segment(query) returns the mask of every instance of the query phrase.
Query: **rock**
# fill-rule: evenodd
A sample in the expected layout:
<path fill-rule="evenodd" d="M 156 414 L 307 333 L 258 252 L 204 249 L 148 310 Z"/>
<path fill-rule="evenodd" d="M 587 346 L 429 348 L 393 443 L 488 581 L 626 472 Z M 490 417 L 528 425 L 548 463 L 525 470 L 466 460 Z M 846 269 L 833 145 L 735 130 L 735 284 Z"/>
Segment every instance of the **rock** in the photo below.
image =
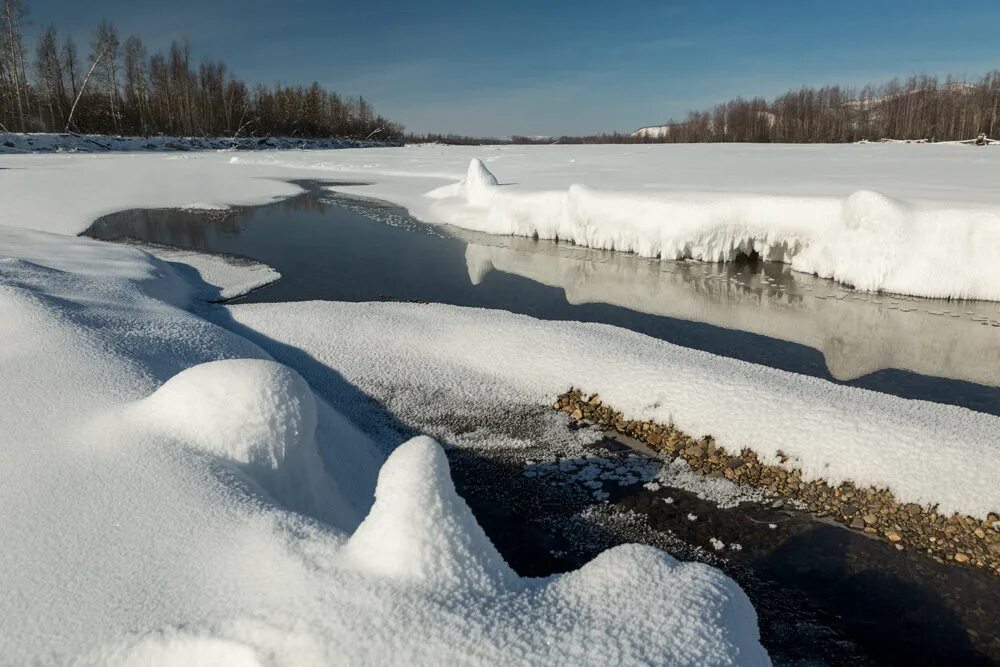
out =
<path fill-rule="evenodd" d="M 969 561 L 969 556 L 961 552 L 956 552 L 954 555 L 954 560 L 959 563 L 965 563 Z"/>
<path fill-rule="evenodd" d="M 728 460 L 726 465 L 732 469 L 736 469 L 741 467 L 744 465 L 744 461 L 738 457 L 733 457 Z"/>
<path fill-rule="evenodd" d="M 895 531 L 890 530 L 885 532 L 885 537 L 892 542 L 897 542 L 902 539 L 902 535 Z"/>
<path fill-rule="evenodd" d="M 863 519 L 864 523 L 870 525 L 877 523 L 878 519 L 874 514 L 864 514 Z"/>
<path fill-rule="evenodd" d="M 855 506 L 850 504 L 845 504 L 842 509 L 842 513 L 847 516 L 852 516 L 858 513 L 859 508 Z"/>
<path fill-rule="evenodd" d="M 855 517 L 849 524 L 851 528 L 860 530 L 865 528 L 865 523 L 863 519 L 859 517 Z"/>
<path fill-rule="evenodd" d="M 570 416 L 572 420 L 578 420 L 582 419 L 583 415 L 582 411 L 578 408 L 572 412 Z"/>
<path fill-rule="evenodd" d="M 981 528 L 977 528 L 974 532 L 974 533 L 978 538 L 983 539 L 987 536 L 986 535 L 985 531 Z"/>
<path fill-rule="evenodd" d="M 692 445 L 683 450 L 683 454 L 688 457 L 693 458 L 700 458 L 704 456 L 706 452 L 702 446 L 698 445 Z"/>

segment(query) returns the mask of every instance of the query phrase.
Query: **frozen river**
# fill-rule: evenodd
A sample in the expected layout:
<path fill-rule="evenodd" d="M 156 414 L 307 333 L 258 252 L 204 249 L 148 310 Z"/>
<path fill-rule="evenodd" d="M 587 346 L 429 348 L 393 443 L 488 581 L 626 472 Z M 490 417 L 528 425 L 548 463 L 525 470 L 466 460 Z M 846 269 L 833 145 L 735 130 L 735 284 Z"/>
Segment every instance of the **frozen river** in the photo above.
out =
<path fill-rule="evenodd" d="M 727 264 L 663 261 L 548 241 L 488 235 L 452 227 L 421 224 L 400 208 L 336 194 L 314 182 L 302 182 L 307 192 L 272 204 L 223 212 L 168 209 L 122 211 L 99 219 L 86 234 L 105 240 L 127 239 L 254 258 L 275 267 L 283 278 L 240 299 L 249 302 L 320 300 L 353 301 L 382 300 L 423 301 L 508 310 L 546 319 L 593 321 L 624 327 L 690 348 L 910 398 L 960 405 L 982 412 L 1000 413 L 1000 303 L 925 299 L 855 292 L 834 282 L 790 270 L 787 265 L 751 260 Z"/>

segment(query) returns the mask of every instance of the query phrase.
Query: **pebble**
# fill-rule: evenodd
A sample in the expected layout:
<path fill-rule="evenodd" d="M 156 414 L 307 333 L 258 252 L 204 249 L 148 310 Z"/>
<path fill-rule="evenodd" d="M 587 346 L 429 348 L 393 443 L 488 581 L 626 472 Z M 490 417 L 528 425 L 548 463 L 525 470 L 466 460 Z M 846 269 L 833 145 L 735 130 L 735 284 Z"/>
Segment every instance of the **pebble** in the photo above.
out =
<path fill-rule="evenodd" d="M 819 516 L 829 516 L 853 529 L 875 536 L 881 536 L 899 549 L 903 548 L 904 534 L 906 545 L 925 553 L 936 561 L 974 565 L 1000 576 L 1000 512 L 991 513 L 986 520 L 957 515 L 945 516 L 937 513 L 934 507 L 924 507 L 916 503 L 900 503 L 889 490 L 855 486 L 848 482 L 834 487 L 822 480 L 803 480 L 801 470 L 794 468 L 794 460 L 781 452 L 777 453 L 780 464 L 765 464 L 749 448 L 738 452 L 718 446 L 710 436 L 696 440 L 671 425 L 630 419 L 606 404 L 595 394 L 586 397 L 580 390 L 572 389 L 553 402 L 553 409 L 564 412 L 574 421 L 583 420 L 636 438 L 664 456 L 682 458 L 697 472 L 707 476 L 727 478 L 737 484 L 746 484 L 765 489 L 779 496 L 770 506 L 779 510 L 790 500 L 804 506 Z M 689 521 L 697 520 L 696 515 L 689 515 Z M 673 499 L 663 499 L 669 505 Z"/>

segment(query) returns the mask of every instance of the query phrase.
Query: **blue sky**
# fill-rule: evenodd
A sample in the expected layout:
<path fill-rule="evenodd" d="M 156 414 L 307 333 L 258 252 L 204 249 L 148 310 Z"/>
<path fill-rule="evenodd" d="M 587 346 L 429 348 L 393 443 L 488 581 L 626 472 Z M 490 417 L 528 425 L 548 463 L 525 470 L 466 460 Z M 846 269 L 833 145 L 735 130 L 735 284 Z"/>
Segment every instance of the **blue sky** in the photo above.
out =
<path fill-rule="evenodd" d="M 557 2 L 441 2 L 306 0 L 28 0 L 32 31 L 52 21 L 62 33 L 71 32 L 84 52 L 93 26 L 103 18 L 113 19 L 122 35 L 139 34 L 153 50 L 187 36 L 196 57 L 222 58 L 245 81 L 308 83 L 314 80 L 344 93 L 365 95 L 380 112 L 413 130 L 485 135 L 591 133 L 658 123 L 735 96 L 773 96 L 793 87 L 831 83 L 858 85 L 922 72 L 976 75 L 1000 67 L 1000 42 L 991 33 L 1000 23 L 1000 1 L 928 2 L 923 0 L 702 2 L 646 2 L 638 0 Z"/>

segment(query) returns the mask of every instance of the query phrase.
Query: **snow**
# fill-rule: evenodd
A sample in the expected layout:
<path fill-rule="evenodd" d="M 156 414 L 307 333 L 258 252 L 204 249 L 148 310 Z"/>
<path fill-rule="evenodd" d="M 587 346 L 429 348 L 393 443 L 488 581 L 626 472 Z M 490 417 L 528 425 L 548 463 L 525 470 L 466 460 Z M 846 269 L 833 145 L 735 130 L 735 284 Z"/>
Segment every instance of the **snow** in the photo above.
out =
<path fill-rule="evenodd" d="M 498 234 L 553 238 L 652 257 L 727 260 L 750 250 L 789 263 L 793 269 L 838 280 L 861 289 L 924 296 L 1000 300 L 1000 195 L 994 185 L 1000 174 L 1000 153 L 961 146 L 891 145 L 673 145 L 452 147 L 425 145 L 412 147 L 323 151 L 196 152 L 179 154 L 0 155 L 0 184 L 12 202 L 0 210 L 0 224 L 76 233 L 102 214 L 130 207 L 255 204 L 297 191 L 279 179 L 332 177 L 371 185 L 333 187 L 402 205 L 419 219 Z M 474 178 L 466 182 L 473 160 L 481 161 Z M 495 171 L 504 183 L 494 185 L 488 175 Z"/>
<path fill-rule="evenodd" d="M 224 167 L 228 154 L 203 153 L 167 154 L 144 154 L 44 155 L 0 155 L 0 189 L 4 200 L 0 210 L 0 224 L 67 234 L 81 233 L 102 215 L 132 208 L 178 208 L 194 204 L 219 206 L 264 204 L 301 192 L 300 188 L 280 180 L 294 178 L 297 172 L 286 169 L 252 169 L 252 173 Z"/>
<path fill-rule="evenodd" d="M 671 131 L 672 126 L 669 124 L 664 125 L 650 126 L 642 127 L 631 133 L 631 137 L 641 138 L 660 139 L 668 137 Z"/>
<path fill-rule="evenodd" d="M 324 368 L 373 396 L 392 397 L 394 410 L 445 415 L 449 409 L 461 415 L 464 406 L 546 405 L 572 385 L 601 395 L 602 400 L 633 419 L 672 423 L 691 436 L 713 435 L 718 445 L 734 452 L 750 447 L 767 464 L 782 464 L 781 453 L 791 458 L 786 465 L 801 468 L 805 478 L 889 488 L 903 502 L 937 505 L 943 515 L 956 511 L 981 518 L 1000 507 L 1000 491 L 995 483 L 1000 470 L 1000 418 L 954 406 L 909 400 L 696 351 L 606 325 L 544 321 L 505 312 L 425 304 L 299 302 L 283 304 L 244 304 L 225 307 L 241 332 L 296 369 L 320 392 L 329 383 Z M 740 499 L 720 488 L 706 492 L 735 503 Z M 664 474 L 681 479 L 683 472 L 671 469 Z M 306 361 L 286 350 L 305 350 Z"/>
<path fill-rule="evenodd" d="M 287 156 L 234 156 L 237 164 L 304 166 L 376 181 L 361 192 L 406 206 L 417 218 L 490 233 L 556 238 L 582 245 L 633 252 L 650 257 L 729 261 L 741 252 L 757 251 L 766 258 L 788 262 L 794 269 L 838 280 L 863 290 L 927 296 L 1000 300 L 1000 267 L 991 259 L 1000 253 L 1000 198 L 992 184 L 1000 174 L 1000 154 L 958 146 L 866 145 L 798 146 L 651 145 L 647 146 L 575 146 L 390 149 L 369 160 L 350 155 L 337 159 L 315 154 Z M 463 181 L 470 159 L 478 159 L 511 185 L 484 188 L 479 180 L 468 187 Z M 435 186 L 430 180 L 448 180 L 452 182 Z"/>
<path fill-rule="evenodd" d="M 153 244 L 134 244 L 154 256 L 167 262 L 183 264 L 193 268 L 201 282 L 209 288 L 203 291 L 202 298 L 206 301 L 216 301 L 236 298 L 280 279 L 281 275 L 277 270 L 263 263 L 248 259 L 220 254 L 205 253 Z"/>
<path fill-rule="evenodd" d="M 724 262 L 756 252 L 766 260 L 788 263 L 793 269 L 844 282 L 862 290 L 933 296 L 1000 300 L 1000 266 L 994 260 L 1000 253 L 1000 210 L 926 210 L 870 190 L 858 190 L 843 198 L 726 195 L 716 194 L 709 199 L 691 192 L 662 198 L 645 194 L 601 191 L 581 184 L 571 184 L 566 191 L 520 192 L 489 185 L 486 176 L 466 180 L 463 196 L 436 197 L 435 213 L 445 222 L 481 232 L 563 240 L 590 247 L 630 252 L 646 257 Z"/>
<path fill-rule="evenodd" d="M 0 553 L 0 653 L 14 664 L 434 664 L 663 663 L 770 664 L 759 642 L 755 612 L 740 588 L 720 571 L 700 564 L 684 564 L 649 546 L 612 549 L 577 571 L 541 580 L 524 579 L 510 572 L 455 491 L 441 447 L 426 437 L 400 445 L 384 462 L 380 450 L 289 367 L 271 359 L 259 346 L 186 310 L 204 290 L 189 273 L 136 248 L 21 229 L 0 228 L 0 369 L 4 427 L 0 442 L 0 531 L 6 544 Z"/>
<path fill-rule="evenodd" d="M 459 497 L 450 478 L 448 462 L 439 445 L 429 437 L 422 436 L 408 441 L 395 450 L 380 472 L 374 507 L 351 538 L 346 549 L 347 556 L 366 570 L 440 591 L 458 588 L 469 588 L 486 595 L 495 595 L 515 584 L 517 577 L 496 550 L 473 516 L 465 501 Z"/>
<path fill-rule="evenodd" d="M 456 493 L 439 444 L 419 437 L 385 455 L 358 419 L 369 395 L 410 414 L 485 404 L 502 414 L 517 405 L 545 405 L 571 385 L 585 387 L 633 418 L 671 422 L 692 435 L 711 433 L 723 448 L 751 448 L 768 464 L 782 454 L 808 478 L 889 487 L 899 499 L 982 517 L 1000 507 L 1000 419 L 956 407 L 901 399 L 693 351 L 615 328 L 435 305 L 307 303 L 205 307 L 206 277 L 221 291 L 235 283 L 131 247 L 67 237 L 108 212 L 129 208 L 252 205 L 299 191 L 285 179 L 331 177 L 374 185 L 336 188 L 398 203 L 422 219 L 504 234 L 551 236 L 597 247 L 718 260 L 750 248 L 867 289 L 998 299 L 998 154 L 954 146 L 653 146 L 449 148 L 438 146 L 303 152 L 0 155 L 0 401 L 5 414 L 0 446 L 0 535 L 0 655 L 14 663 L 131 663 L 211 661 L 239 664 L 409 663 L 508 662 L 767 664 L 751 605 L 735 583 L 711 567 L 681 563 L 650 547 L 613 548 L 577 571 L 540 581 L 512 575 Z"/>

